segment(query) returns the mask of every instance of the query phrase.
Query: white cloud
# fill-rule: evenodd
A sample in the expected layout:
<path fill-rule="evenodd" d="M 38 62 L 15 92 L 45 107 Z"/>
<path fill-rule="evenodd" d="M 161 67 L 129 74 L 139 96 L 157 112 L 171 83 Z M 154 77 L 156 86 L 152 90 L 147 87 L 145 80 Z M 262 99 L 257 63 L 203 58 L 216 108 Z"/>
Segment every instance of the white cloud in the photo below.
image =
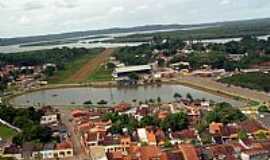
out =
<path fill-rule="evenodd" d="M 35 10 L 40 9 L 45 7 L 45 5 L 41 2 L 43 1 L 30 1 L 28 2 L 23 5 L 23 9 L 27 11 Z"/>
<path fill-rule="evenodd" d="M 228 5 L 232 3 L 232 1 L 230 0 L 221 0 L 220 3 L 222 5 Z"/>
<path fill-rule="evenodd" d="M 133 26 L 149 24 L 176 23 L 186 24 L 229 20 L 264 17 L 270 17 L 270 11 L 269 13 L 270 4 L 270 0 L 196 0 L 114 0 L 0 0 L 0 37 L 4 37 L 53 33 L 66 32 L 77 30 L 84 30 L 104 28 Z"/>
<path fill-rule="evenodd" d="M 29 23 L 30 21 L 29 17 L 28 17 L 24 15 L 22 16 L 18 19 L 19 24 L 25 25 Z"/>
<path fill-rule="evenodd" d="M 126 9 L 122 6 L 114 6 L 116 7 L 112 7 L 109 12 L 111 14 L 120 13 L 124 11 Z"/>
<path fill-rule="evenodd" d="M 4 2 L 1 2 L 0 0 L 0 8 L 5 8 L 5 6 Z"/>
<path fill-rule="evenodd" d="M 55 0 L 55 3 L 54 3 L 56 7 L 63 8 L 73 8 L 77 7 L 77 5 L 76 0 Z"/>

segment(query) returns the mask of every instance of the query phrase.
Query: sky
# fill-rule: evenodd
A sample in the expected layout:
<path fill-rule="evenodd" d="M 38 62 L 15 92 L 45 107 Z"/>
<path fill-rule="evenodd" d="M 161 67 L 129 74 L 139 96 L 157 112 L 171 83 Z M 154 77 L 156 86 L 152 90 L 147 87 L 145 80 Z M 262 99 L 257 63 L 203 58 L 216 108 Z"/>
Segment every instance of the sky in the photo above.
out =
<path fill-rule="evenodd" d="M 75 31 L 82 31 L 94 29 L 101 29 L 113 27 L 127 27 L 151 24 L 191 24 L 237 20 L 270 17 L 270 0 L 0 0 L 0 37 L 12 37 L 49 34 L 54 33 L 59 33 Z"/>

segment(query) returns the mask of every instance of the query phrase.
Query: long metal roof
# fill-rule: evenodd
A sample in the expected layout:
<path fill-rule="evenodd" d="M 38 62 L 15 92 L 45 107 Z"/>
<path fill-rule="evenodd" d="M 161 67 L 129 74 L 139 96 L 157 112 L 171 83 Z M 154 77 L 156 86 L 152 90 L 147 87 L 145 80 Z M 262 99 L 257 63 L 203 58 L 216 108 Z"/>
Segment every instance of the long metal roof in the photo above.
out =
<path fill-rule="evenodd" d="M 115 73 L 120 73 L 133 72 L 146 70 L 150 70 L 153 68 L 149 65 L 139 65 L 137 66 L 133 66 L 123 67 L 115 68 Z"/>

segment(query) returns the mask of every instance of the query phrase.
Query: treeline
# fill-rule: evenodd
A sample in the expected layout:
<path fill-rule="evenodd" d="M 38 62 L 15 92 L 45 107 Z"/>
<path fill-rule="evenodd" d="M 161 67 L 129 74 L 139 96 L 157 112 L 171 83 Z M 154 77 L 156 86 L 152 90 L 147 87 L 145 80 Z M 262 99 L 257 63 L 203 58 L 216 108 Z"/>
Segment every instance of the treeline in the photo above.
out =
<path fill-rule="evenodd" d="M 246 88 L 255 89 L 261 91 L 270 92 L 270 74 L 268 73 L 263 73 L 259 72 L 257 73 L 248 73 L 244 74 L 234 75 L 231 77 L 227 77 L 223 79 L 220 80 L 221 82 L 234 85 L 236 86 L 240 86 Z"/>
<path fill-rule="evenodd" d="M 146 44 L 142 45 L 134 47 L 127 47 L 121 48 L 118 50 L 114 52 L 114 56 L 120 61 L 126 64 L 127 65 L 144 65 L 150 62 L 152 58 L 152 48 L 149 44 Z"/>
<path fill-rule="evenodd" d="M 151 37 L 159 36 L 163 38 L 165 38 L 169 37 L 174 39 L 187 40 L 194 40 L 207 39 L 228 38 L 242 37 L 245 36 L 255 35 L 257 36 L 270 34 L 270 23 L 269 19 L 259 19 L 257 20 L 244 21 L 236 22 L 228 22 L 212 24 L 207 25 L 210 27 L 203 27 L 195 29 L 187 30 L 181 30 L 166 32 L 156 33 L 140 34 L 127 36 L 127 38 L 137 38 L 148 37 L 153 36 Z"/>
<path fill-rule="evenodd" d="M 180 49 L 184 48 L 185 44 L 182 40 L 172 39 L 171 40 L 168 36 L 165 40 L 160 37 L 154 37 L 153 42 L 148 44 L 144 44 L 139 46 L 131 47 L 127 47 L 121 48 L 114 53 L 114 55 L 118 60 L 122 62 L 126 65 L 144 65 L 149 63 L 155 61 L 155 56 L 157 55 L 153 52 L 155 49 L 159 50 L 163 50 L 163 54 L 166 56 L 171 56 L 176 54 L 178 49 Z"/>
<path fill-rule="evenodd" d="M 56 64 L 61 67 L 60 68 L 64 66 L 64 64 L 69 62 L 75 59 L 80 56 L 87 54 L 95 54 L 99 53 L 102 49 L 96 49 L 76 48 L 69 48 L 66 47 L 62 48 L 58 48 L 46 50 L 34 51 L 25 52 L 17 53 L 4 54 L 0 54 L 0 65 L 9 64 L 13 64 L 21 66 L 24 65 L 28 66 L 31 65 L 40 65 L 48 63 L 52 63 Z"/>
<path fill-rule="evenodd" d="M 41 116 L 45 114 L 42 111 L 34 109 L 33 107 L 27 108 L 14 108 L 10 106 L 1 105 L 0 108 L 0 118 L 21 129 L 22 131 L 23 132 L 17 134 L 13 139 L 13 143 L 20 145 L 26 142 L 46 143 L 51 141 L 52 139 L 52 132 L 50 128 L 41 126 L 40 123 Z"/>
<path fill-rule="evenodd" d="M 137 128 L 149 126 L 157 126 L 164 130 L 165 132 L 169 129 L 173 131 L 177 131 L 185 129 L 188 127 L 188 117 L 186 113 L 184 112 L 175 113 L 171 114 L 168 116 L 163 120 L 158 119 L 155 115 L 149 115 L 144 117 L 139 121 L 132 116 L 125 114 L 121 115 L 118 113 L 114 112 L 112 113 L 108 113 L 103 116 L 104 121 L 105 120 L 111 120 L 113 124 L 111 128 L 110 127 L 110 132 L 114 134 L 119 134 L 123 132 L 123 128 L 127 129 L 129 133 L 131 133 L 137 129 Z"/>

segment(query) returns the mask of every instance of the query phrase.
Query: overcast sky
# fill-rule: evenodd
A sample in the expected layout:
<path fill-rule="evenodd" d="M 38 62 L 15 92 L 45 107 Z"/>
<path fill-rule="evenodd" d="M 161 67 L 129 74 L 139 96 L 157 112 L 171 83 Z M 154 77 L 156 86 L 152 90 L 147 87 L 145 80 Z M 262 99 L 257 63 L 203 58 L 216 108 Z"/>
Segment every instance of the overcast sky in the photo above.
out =
<path fill-rule="evenodd" d="M 149 24 L 167 24 L 171 23 L 188 24 L 222 21 L 233 20 L 259 18 L 270 17 L 270 0 L 0 0 L 0 37 L 8 37 L 56 33 L 74 31 L 79 31 L 93 29 L 97 29 L 113 27 L 122 27 L 135 26 Z"/>

